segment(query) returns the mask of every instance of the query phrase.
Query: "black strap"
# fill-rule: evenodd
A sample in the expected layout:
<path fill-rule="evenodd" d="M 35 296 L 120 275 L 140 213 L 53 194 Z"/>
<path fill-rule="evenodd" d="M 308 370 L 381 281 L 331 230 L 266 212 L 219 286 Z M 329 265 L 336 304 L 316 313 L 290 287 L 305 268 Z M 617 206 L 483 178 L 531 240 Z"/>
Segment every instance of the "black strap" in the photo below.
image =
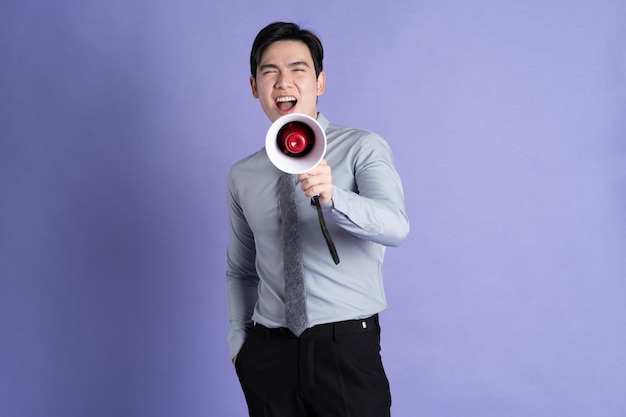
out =
<path fill-rule="evenodd" d="M 325 239 L 332 258 L 336 266 L 340 261 L 336 249 L 326 225 L 320 203 L 318 194 L 312 198 L 312 203 L 316 207 L 321 228 L 323 234 Z"/>

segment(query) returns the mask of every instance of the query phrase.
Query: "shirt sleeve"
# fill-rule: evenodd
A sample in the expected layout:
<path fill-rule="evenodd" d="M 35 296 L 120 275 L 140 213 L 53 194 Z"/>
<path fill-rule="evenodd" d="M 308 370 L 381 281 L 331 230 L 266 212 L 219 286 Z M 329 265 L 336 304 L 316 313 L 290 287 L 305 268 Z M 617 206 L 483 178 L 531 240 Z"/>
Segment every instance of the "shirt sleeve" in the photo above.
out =
<path fill-rule="evenodd" d="M 251 319 L 258 296 L 257 290 L 259 279 L 255 266 L 256 253 L 253 234 L 249 227 L 232 185 L 232 176 L 229 175 L 227 199 L 229 218 L 229 239 L 227 249 L 227 269 L 226 273 L 227 285 L 227 295 L 229 322 L 228 340 L 231 357 L 235 356 L 239 351 L 247 336 L 247 329 L 251 323 Z"/>
<path fill-rule="evenodd" d="M 409 222 L 405 208 L 403 188 L 400 177 L 395 167 L 392 152 L 387 143 L 378 135 L 371 133 L 357 143 L 354 155 L 354 172 L 357 191 L 349 191 L 333 186 L 333 194 L 332 203 L 325 207 L 337 224 L 354 235 L 386 246 L 397 246 L 407 237 L 409 230 Z"/>

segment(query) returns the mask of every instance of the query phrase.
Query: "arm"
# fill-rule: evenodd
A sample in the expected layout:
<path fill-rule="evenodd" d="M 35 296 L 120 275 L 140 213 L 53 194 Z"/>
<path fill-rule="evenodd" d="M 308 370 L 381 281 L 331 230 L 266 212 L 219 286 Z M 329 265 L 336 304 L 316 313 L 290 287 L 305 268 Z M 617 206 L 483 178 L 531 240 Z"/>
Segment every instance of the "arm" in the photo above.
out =
<path fill-rule="evenodd" d="M 354 180 L 356 184 L 356 191 L 349 191 L 333 186 L 331 168 L 324 161 L 307 173 L 300 175 L 301 185 L 307 196 L 320 195 L 320 201 L 324 206 L 325 212 L 333 218 L 337 224 L 354 235 L 387 246 L 397 246 L 405 239 L 409 231 L 409 222 L 405 209 L 402 183 L 394 165 L 393 156 L 387 143 L 377 135 L 371 134 L 356 142 L 352 158 Z"/>
<path fill-rule="evenodd" d="M 229 176 L 227 200 L 229 217 L 229 239 L 227 249 L 227 258 L 226 285 L 230 328 L 228 334 L 228 340 L 231 357 L 235 357 L 244 343 L 257 299 L 257 287 L 259 279 L 255 267 L 255 258 L 256 254 L 253 235 L 247 223 L 240 205 L 238 204 L 232 184 L 232 180 Z"/>

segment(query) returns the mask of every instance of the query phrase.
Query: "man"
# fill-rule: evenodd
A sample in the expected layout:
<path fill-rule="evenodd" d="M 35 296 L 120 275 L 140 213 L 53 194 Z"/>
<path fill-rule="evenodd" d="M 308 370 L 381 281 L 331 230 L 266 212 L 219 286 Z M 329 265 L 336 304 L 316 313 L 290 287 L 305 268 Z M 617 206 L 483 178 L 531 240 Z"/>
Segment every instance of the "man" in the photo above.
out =
<path fill-rule="evenodd" d="M 272 123 L 285 114 L 300 113 L 316 118 L 327 135 L 327 151 L 321 162 L 306 173 L 295 176 L 297 212 L 301 243 L 306 299 L 306 330 L 298 336 L 288 329 L 285 308 L 285 265 L 281 240 L 281 223 L 285 216 L 279 203 L 279 180 L 284 174 L 270 162 L 264 149 L 234 164 L 230 171 L 227 188 L 230 230 L 227 252 L 227 291 L 230 324 L 229 337 L 230 350 L 251 416 L 298 417 L 302 416 L 345 417 L 381 417 L 390 415 L 391 399 L 389 385 L 380 357 L 380 332 L 378 313 L 386 308 L 382 272 L 385 247 L 399 245 L 409 232 L 401 181 L 395 169 L 391 151 L 383 138 L 370 132 L 333 125 L 317 110 L 318 97 L 324 93 L 326 78 L 322 65 L 324 48 L 316 35 L 292 23 L 276 22 L 261 30 L 254 41 L 250 57 L 252 94 Z M 322 211 L 340 259 L 338 264 L 333 263 L 320 228 L 318 214 L 311 202 L 312 196 L 318 196 Z"/>

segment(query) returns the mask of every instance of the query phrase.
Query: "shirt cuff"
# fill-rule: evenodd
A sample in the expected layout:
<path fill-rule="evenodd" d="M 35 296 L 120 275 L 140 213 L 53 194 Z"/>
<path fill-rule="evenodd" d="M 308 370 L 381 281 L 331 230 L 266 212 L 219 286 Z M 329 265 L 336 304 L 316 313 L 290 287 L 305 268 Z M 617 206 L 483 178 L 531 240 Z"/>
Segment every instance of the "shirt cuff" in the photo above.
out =
<path fill-rule="evenodd" d="M 247 332 L 245 330 L 231 329 L 230 328 L 228 336 L 228 341 L 231 358 L 235 357 L 239 352 L 244 343 L 247 336 Z"/>

